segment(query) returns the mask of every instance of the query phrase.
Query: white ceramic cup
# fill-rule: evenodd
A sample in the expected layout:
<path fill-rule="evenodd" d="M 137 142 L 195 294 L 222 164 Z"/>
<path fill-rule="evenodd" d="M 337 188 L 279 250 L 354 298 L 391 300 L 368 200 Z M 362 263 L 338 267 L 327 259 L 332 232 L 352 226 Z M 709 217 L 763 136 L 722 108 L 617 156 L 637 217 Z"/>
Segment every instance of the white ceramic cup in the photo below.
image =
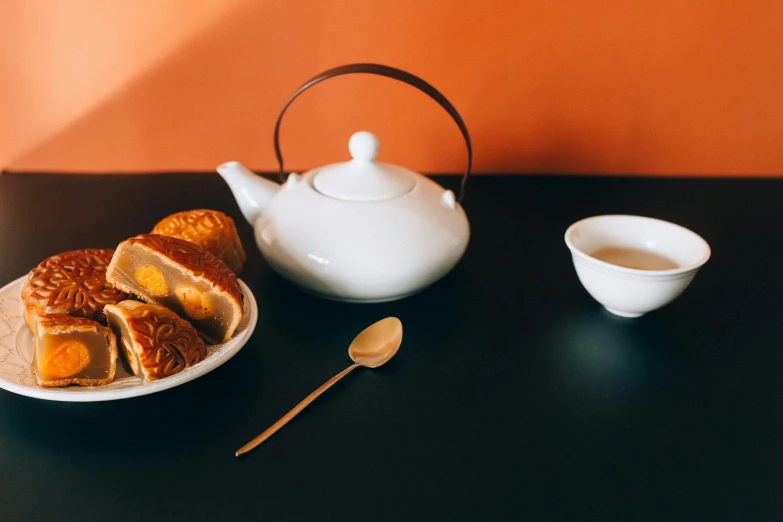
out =
<path fill-rule="evenodd" d="M 699 268 L 705 264 L 711 255 L 710 247 L 705 240 L 695 233 L 681 226 L 654 218 L 626 215 L 604 215 L 583 219 L 570 226 L 565 233 L 565 242 L 571 252 L 578 278 L 589 294 L 605 307 L 609 312 L 624 317 L 637 317 L 668 304 L 680 295 L 694 278 Z M 665 270 L 644 270 L 624 267 L 599 260 L 589 255 L 604 247 L 616 247 L 640 249 L 664 256 L 676 263 L 677 268 Z"/>

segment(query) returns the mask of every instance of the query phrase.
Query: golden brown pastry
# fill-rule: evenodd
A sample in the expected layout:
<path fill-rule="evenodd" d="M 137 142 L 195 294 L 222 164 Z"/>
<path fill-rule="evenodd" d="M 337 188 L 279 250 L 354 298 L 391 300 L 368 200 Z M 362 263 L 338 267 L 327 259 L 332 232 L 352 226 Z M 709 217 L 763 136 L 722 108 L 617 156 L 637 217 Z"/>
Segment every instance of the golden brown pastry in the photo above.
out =
<path fill-rule="evenodd" d="M 188 367 L 195 365 L 206 357 L 206 347 L 193 326 L 170 310 L 158 305 L 127 300 L 115 305 L 107 305 L 105 309 L 109 324 L 120 340 L 120 344 L 134 374 L 146 381 L 157 380 L 177 373 Z"/>
<path fill-rule="evenodd" d="M 125 241 L 118 246 L 107 270 L 107 280 L 119 289 L 136 295 L 146 302 L 161 305 L 188 319 L 205 338 L 213 343 L 229 341 L 243 316 L 242 302 L 243 297 L 235 274 L 220 260 L 199 246 L 181 239 L 153 234 L 143 234 Z"/>
<path fill-rule="evenodd" d="M 113 381 L 116 369 L 117 349 L 115 337 L 109 328 L 91 320 L 60 314 L 43 314 L 34 316 L 34 360 L 33 364 L 38 385 L 49 387 L 58 387 L 70 384 L 87 385 L 103 385 Z"/>
<path fill-rule="evenodd" d="M 25 322 L 30 330 L 34 332 L 34 318 L 36 314 L 47 314 L 60 313 L 105 322 L 103 307 L 107 304 L 116 303 L 128 298 L 127 294 L 109 285 L 106 280 L 106 269 L 115 251 L 109 249 L 87 249 L 67 252 L 47 258 L 29 273 L 21 291 Z"/>
<path fill-rule="evenodd" d="M 215 210 L 200 209 L 181 212 L 169 216 L 160 221 L 153 229 L 151 233 L 184 239 L 200 246 L 220 259 L 236 274 L 240 273 L 246 260 L 246 256 L 241 243 L 233 220 L 223 213 Z"/>

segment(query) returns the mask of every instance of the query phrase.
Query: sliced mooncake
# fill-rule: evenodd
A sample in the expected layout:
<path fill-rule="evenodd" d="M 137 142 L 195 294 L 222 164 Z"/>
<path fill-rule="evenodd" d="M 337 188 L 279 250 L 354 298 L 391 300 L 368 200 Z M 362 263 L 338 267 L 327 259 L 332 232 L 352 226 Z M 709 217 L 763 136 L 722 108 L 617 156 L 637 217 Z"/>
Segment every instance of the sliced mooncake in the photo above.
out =
<path fill-rule="evenodd" d="M 119 339 L 119 343 L 134 374 L 146 381 L 157 380 L 177 373 L 202 361 L 206 356 L 206 347 L 193 326 L 170 310 L 158 305 L 127 300 L 115 305 L 107 305 L 105 309 L 109 324 Z"/>
<path fill-rule="evenodd" d="M 102 385 L 113 381 L 116 369 L 117 349 L 115 337 L 110 328 L 91 320 L 60 314 L 42 314 L 34 316 L 34 360 L 33 364 L 38 385 L 48 387 L 58 387 L 70 384 L 87 385 Z"/>
<path fill-rule="evenodd" d="M 143 234 L 125 241 L 118 246 L 105 275 L 109 283 L 126 292 L 134 294 L 146 302 L 161 305 L 188 319 L 204 338 L 214 343 L 226 342 L 230 339 L 239 324 L 243 314 L 242 304 L 243 296 L 236 276 L 222 261 L 197 245 L 181 239 L 153 234 Z"/>

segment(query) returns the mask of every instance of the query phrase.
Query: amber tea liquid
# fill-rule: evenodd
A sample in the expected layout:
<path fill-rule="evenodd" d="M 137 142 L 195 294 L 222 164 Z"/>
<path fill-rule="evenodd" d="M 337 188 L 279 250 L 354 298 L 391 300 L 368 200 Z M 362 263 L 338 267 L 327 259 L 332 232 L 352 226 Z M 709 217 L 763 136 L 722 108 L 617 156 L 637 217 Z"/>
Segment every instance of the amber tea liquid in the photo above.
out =
<path fill-rule="evenodd" d="M 628 268 L 643 270 L 667 270 L 679 268 L 677 264 L 668 258 L 656 253 L 641 249 L 623 247 L 607 246 L 599 249 L 589 254 L 593 258 L 612 264 Z"/>

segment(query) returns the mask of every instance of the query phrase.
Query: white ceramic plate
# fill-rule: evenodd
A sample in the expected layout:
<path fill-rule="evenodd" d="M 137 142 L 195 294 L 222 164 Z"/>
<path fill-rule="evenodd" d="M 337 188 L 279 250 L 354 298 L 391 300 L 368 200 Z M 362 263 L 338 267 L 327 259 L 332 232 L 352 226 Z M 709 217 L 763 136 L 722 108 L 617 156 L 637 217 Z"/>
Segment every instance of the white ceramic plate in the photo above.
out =
<path fill-rule="evenodd" d="M 118 358 L 115 379 L 106 386 L 71 386 L 60 388 L 46 388 L 38 385 L 32 369 L 33 349 L 32 336 L 24 321 L 20 294 L 26 275 L 0 289 L 0 388 L 26 396 L 54 401 L 83 402 L 108 401 L 145 395 L 172 388 L 198 378 L 225 363 L 243 347 L 251 335 L 256 325 L 258 314 L 255 298 L 249 288 L 240 280 L 240 286 L 244 295 L 244 316 L 231 340 L 223 344 L 207 345 L 207 356 L 205 360 L 172 376 L 147 383 L 127 372 Z"/>

